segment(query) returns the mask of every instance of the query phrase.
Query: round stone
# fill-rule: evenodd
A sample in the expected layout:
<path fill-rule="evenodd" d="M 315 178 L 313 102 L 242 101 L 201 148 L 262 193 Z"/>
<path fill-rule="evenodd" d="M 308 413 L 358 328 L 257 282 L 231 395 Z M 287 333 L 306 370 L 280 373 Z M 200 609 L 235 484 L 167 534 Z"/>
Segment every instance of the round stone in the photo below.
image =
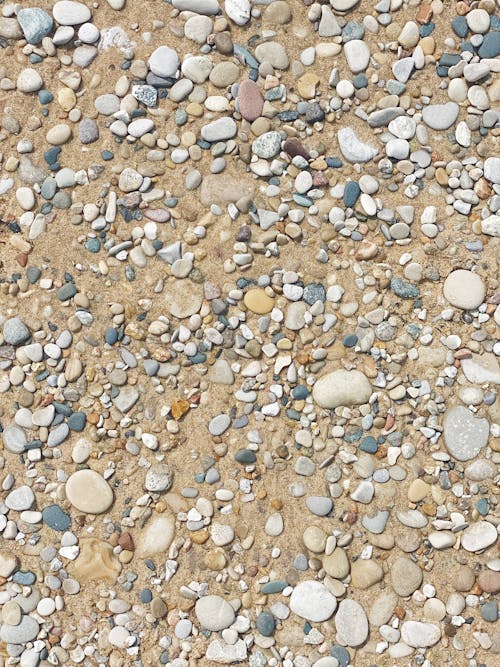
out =
<path fill-rule="evenodd" d="M 274 300 L 270 297 L 267 294 L 262 288 L 252 288 L 245 293 L 243 301 L 247 308 L 254 313 L 262 315 L 270 312 L 273 308 L 274 304 Z"/>
<path fill-rule="evenodd" d="M 391 584 L 395 592 L 402 597 L 408 597 L 421 585 L 423 578 L 422 571 L 417 564 L 408 558 L 400 557 L 390 566 L 390 572 Z"/>
<path fill-rule="evenodd" d="M 202 629 L 217 632 L 229 627 L 233 622 L 235 618 L 235 613 L 233 608 L 228 602 L 218 595 L 208 595 L 201 598 L 196 602 L 195 609 L 195 613 Z"/>
<path fill-rule="evenodd" d="M 99 473 L 90 469 L 84 469 L 75 472 L 68 478 L 65 488 L 67 497 L 71 504 L 79 511 L 90 514 L 100 514 L 108 510 L 111 506 L 113 502 L 113 492 L 110 486 Z"/>
<path fill-rule="evenodd" d="M 17 86 L 18 90 L 24 93 L 28 93 L 38 91 L 43 85 L 43 80 L 38 71 L 32 68 L 24 68 L 20 73 L 17 78 Z"/>
<path fill-rule="evenodd" d="M 444 283 L 443 292 L 446 299 L 452 305 L 465 310 L 472 310 L 478 307 L 484 300 L 486 293 L 486 289 L 483 281 L 479 275 L 470 271 L 459 269 L 449 274 Z"/>
<path fill-rule="evenodd" d="M 20 345 L 30 338 L 30 332 L 28 328 L 20 318 L 16 317 L 5 320 L 3 326 L 3 335 L 6 343 L 15 346 Z"/>
<path fill-rule="evenodd" d="M 337 606 L 337 600 L 321 582 L 313 580 L 308 580 L 298 584 L 294 589 L 290 598 L 290 608 L 292 612 L 304 619 L 313 622 L 322 622 L 328 620 L 333 614 Z"/>
<path fill-rule="evenodd" d="M 148 64 L 151 71 L 158 76 L 165 78 L 170 77 L 174 77 L 179 67 L 180 62 L 175 50 L 167 46 L 160 46 L 152 53 L 148 61 Z"/>

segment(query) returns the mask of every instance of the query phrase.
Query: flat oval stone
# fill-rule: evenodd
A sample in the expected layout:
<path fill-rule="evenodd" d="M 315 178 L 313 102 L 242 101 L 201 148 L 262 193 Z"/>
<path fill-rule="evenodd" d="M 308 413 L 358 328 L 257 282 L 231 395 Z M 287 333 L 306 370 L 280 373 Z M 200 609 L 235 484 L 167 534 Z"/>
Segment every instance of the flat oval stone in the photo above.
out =
<path fill-rule="evenodd" d="M 422 119 L 426 125 L 435 130 L 444 130 L 450 128 L 455 122 L 459 113 L 459 106 L 454 102 L 447 102 L 449 103 L 441 104 L 429 105 L 423 108 L 422 113 Z"/>
<path fill-rule="evenodd" d="M 498 535 L 496 527 L 492 524 L 486 521 L 481 521 L 470 525 L 462 534 L 461 541 L 463 548 L 470 552 L 475 552 L 480 551 L 495 543 L 497 541 Z"/>
<path fill-rule="evenodd" d="M 99 514 L 108 510 L 111 506 L 113 502 L 113 492 L 110 486 L 99 473 L 90 469 L 84 469 L 76 472 L 71 475 L 67 481 L 65 488 L 67 497 L 71 504 L 77 509 L 82 512 L 92 514 Z"/>
<path fill-rule="evenodd" d="M 59 24 L 72 26 L 82 24 L 90 20 L 91 16 L 91 12 L 89 8 L 82 3 L 70 0 L 61 0 L 55 3 L 52 10 L 54 18 Z"/>
<path fill-rule="evenodd" d="M 322 622 L 328 620 L 334 612 L 337 606 L 337 600 L 324 585 L 320 582 L 312 580 L 307 580 L 298 584 L 294 589 L 290 598 L 290 609 L 297 615 L 306 620 L 313 622 Z"/>
<path fill-rule="evenodd" d="M 244 119 L 250 122 L 252 122 L 261 116 L 264 104 L 264 100 L 260 88 L 255 82 L 250 79 L 246 79 L 239 85 L 237 98 L 239 107 L 239 111 Z"/>
<path fill-rule="evenodd" d="M 254 313 L 263 315 L 262 314 L 270 313 L 274 305 L 274 300 L 270 297 L 267 294 L 262 288 L 252 288 L 245 293 L 243 301 L 247 308 Z"/>
<path fill-rule="evenodd" d="M 231 625 L 235 618 L 235 613 L 233 607 L 223 598 L 217 595 L 208 595 L 199 599 L 195 606 L 195 613 L 202 628 L 211 631 L 219 631 L 223 630 Z"/>

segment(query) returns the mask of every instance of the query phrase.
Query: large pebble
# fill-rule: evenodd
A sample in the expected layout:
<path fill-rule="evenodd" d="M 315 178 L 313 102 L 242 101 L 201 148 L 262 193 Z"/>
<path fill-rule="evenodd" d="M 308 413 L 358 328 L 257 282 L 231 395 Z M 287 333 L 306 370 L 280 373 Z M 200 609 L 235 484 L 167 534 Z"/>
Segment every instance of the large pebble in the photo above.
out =
<path fill-rule="evenodd" d="M 53 15 L 55 20 L 61 25 L 65 25 L 70 26 L 82 24 L 90 20 L 91 16 L 91 12 L 89 8 L 82 3 L 71 0 L 60 0 L 53 5 Z"/>
<path fill-rule="evenodd" d="M 489 435 L 489 424 L 487 419 L 474 416 L 468 408 L 459 405 L 449 409 L 444 418 L 443 427 L 444 442 L 449 453 L 456 459 L 460 461 L 467 461 L 475 458 L 483 447 L 487 444 Z"/>
<path fill-rule="evenodd" d="M 90 514 L 100 514 L 108 510 L 111 506 L 113 502 L 113 492 L 110 486 L 99 473 L 90 469 L 83 469 L 75 472 L 68 478 L 65 489 L 67 498 L 76 509 L 82 512 Z"/>
<path fill-rule="evenodd" d="M 402 624 L 401 633 L 402 639 L 410 646 L 416 648 L 425 648 L 435 645 L 441 637 L 441 631 L 439 626 L 434 624 L 416 621 L 407 621 Z"/>
<path fill-rule="evenodd" d="M 332 616 L 337 606 L 337 600 L 321 582 L 313 580 L 308 580 L 298 584 L 294 589 L 290 598 L 290 609 L 297 615 L 306 620 L 313 622 L 322 622 L 327 620 Z"/>
<path fill-rule="evenodd" d="M 418 589 L 422 582 L 423 576 L 422 571 L 417 564 L 408 558 L 400 557 L 390 566 L 390 572 L 391 584 L 395 592 L 402 597 L 410 596 L 414 591 Z"/>
<path fill-rule="evenodd" d="M 315 384 L 313 388 L 313 397 L 317 404 L 324 408 L 332 409 L 342 405 L 349 406 L 362 404 L 367 402 L 372 392 L 371 384 L 362 372 L 355 370 L 351 371 L 341 370 L 337 370 L 322 376 Z"/>
<path fill-rule="evenodd" d="M 234 622 L 235 614 L 233 607 L 223 598 L 217 595 L 208 595 L 199 599 L 195 606 L 195 613 L 202 629 L 209 630 L 214 632 L 223 630 L 228 627 Z"/>
<path fill-rule="evenodd" d="M 45 36 L 49 35 L 53 28 L 54 24 L 51 16 L 42 9 L 35 7 L 22 9 L 17 13 L 17 17 L 25 38 L 31 44 L 36 45 L 40 43 Z"/>
<path fill-rule="evenodd" d="M 337 632 L 337 641 L 348 646 L 353 647 L 359 646 L 365 642 L 368 636 L 369 629 L 367 616 L 362 606 L 354 600 L 350 599 L 345 599 L 340 602 L 339 607 L 335 616 L 335 625 Z"/>
<path fill-rule="evenodd" d="M 143 557 L 156 554 L 166 552 L 173 540 L 175 531 L 175 523 L 172 517 L 165 514 L 158 515 L 152 518 L 143 531 L 138 542 L 137 551 L 138 555 Z"/>
<path fill-rule="evenodd" d="M 180 62 L 176 52 L 171 48 L 167 46 L 160 46 L 152 53 L 148 61 L 148 64 L 151 71 L 158 76 L 165 78 L 175 76 L 179 66 Z"/>
<path fill-rule="evenodd" d="M 466 310 L 472 310 L 478 307 L 484 300 L 486 293 L 486 288 L 482 279 L 477 273 L 461 269 L 450 272 L 445 281 L 443 288 L 443 293 L 448 302 L 454 306 Z"/>
<path fill-rule="evenodd" d="M 472 524 L 463 531 L 461 539 L 461 544 L 463 548 L 470 552 L 475 552 L 480 551 L 495 543 L 497 541 L 498 537 L 497 529 L 493 524 L 486 521 L 481 521 Z"/>
<path fill-rule="evenodd" d="M 447 102 L 449 103 L 441 104 L 429 105 L 423 108 L 422 112 L 422 116 L 424 123 L 434 130 L 444 130 L 450 128 L 455 122 L 459 113 L 459 106 L 454 102 Z"/>

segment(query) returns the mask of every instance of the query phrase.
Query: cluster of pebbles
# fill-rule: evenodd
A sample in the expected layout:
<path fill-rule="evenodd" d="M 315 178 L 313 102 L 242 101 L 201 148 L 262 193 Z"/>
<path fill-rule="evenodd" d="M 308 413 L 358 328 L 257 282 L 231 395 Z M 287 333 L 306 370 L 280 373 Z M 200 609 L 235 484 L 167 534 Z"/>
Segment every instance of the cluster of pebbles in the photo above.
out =
<path fill-rule="evenodd" d="M 499 237 L 500 233 L 500 19 L 496 0 L 140 0 L 0 2 L 0 666 L 40 667 L 85 665 L 198 667 L 236 663 L 257 667 L 432 666 L 493 667 L 500 660 L 499 590 L 500 341 Z"/>

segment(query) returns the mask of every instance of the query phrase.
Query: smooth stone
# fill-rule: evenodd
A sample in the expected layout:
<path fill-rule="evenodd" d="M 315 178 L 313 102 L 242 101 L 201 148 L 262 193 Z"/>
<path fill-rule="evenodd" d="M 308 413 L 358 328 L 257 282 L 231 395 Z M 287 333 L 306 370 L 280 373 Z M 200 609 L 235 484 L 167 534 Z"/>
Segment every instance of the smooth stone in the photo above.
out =
<path fill-rule="evenodd" d="M 440 550 L 453 547 L 456 542 L 456 538 L 455 534 L 450 531 L 436 531 L 428 534 L 428 539 L 432 546 L 436 549 Z"/>
<path fill-rule="evenodd" d="M 407 621 L 402 623 L 401 632 L 401 638 L 405 643 L 414 648 L 425 648 L 433 646 L 438 642 L 441 637 L 441 630 L 439 626 L 429 623 L 414 621 Z"/>
<path fill-rule="evenodd" d="M 268 62 L 276 69 L 283 70 L 287 69 L 289 65 L 289 59 L 284 46 L 278 42 L 272 41 L 259 43 L 255 49 L 255 57 L 259 63 Z"/>
<path fill-rule="evenodd" d="M 477 582 L 484 592 L 495 594 L 500 593 L 500 571 L 484 570 L 479 574 Z"/>
<path fill-rule="evenodd" d="M 139 394 L 136 388 L 131 386 L 126 386 L 122 388 L 121 387 L 119 395 L 114 399 L 114 404 L 118 410 L 124 414 L 130 411 L 137 402 L 139 398 Z"/>
<path fill-rule="evenodd" d="M 18 625 L 13 626 L 3 623 L 0 629 L 0 640 L 9 644 L 24 644 L 27 642 L 33 641 L 37 636 L 39 631 L 39 624 L 36 619 L 28 615 L 24 615 Z"/>
<path fill-rule="evenodd" d="M 472 354 L 470 358 L 465 358 L 461 360 L 461 367 L 464 374 L 468 381 L 480 385 L 485 383 L 496 384 L 500 384 L 500 365 L 495 355 L 491 353 L 485 353 L 481 355 Z"/>
<path fill-rule="evenodd" d="M 328 575 L 336 579 L 343 579 L 350 573 L 350 563 L 346 553 L 341 547 L 336 547 L 332 553 L 323 557 L 322 565 Z"/>
<path fill-rule="evenodd" d="M 486 293 L 486 287 L 481 277 L 476 273 L 461 269 L 459 269 L 450 273 L 445 280 L 443 288 L 443 293 L 448 302 L 452 305 L 465 310 L 472 310 L 478 307 L 484 300 Z"/>
<path fill-rule="evenodd" d="M 351 647 L 357 647 L 361 645 L 366 641 L 369 631 L 368 619 L 363 608 L 357 601 L 350 599 L 345 599 L 340 602 L 335 618 L 335 625 L 337 632 L 337 641 Z"/>
<path fill-rule="evenodd" d="M 24 452 L 27 442 L 26 434 L 23 429 L 16 425 L 12 425 L 5 428 L 2 434 L 3 442 L 6 450 L 14 454 L 19 454 Z"/>
<path fill-rule="evenodd" d="M 250 122 L 252 122 L 261 116 L 264 104 L 264 100 L 259 85 L 250 79 L 246 79 L 239 84 L 238 91 L 238 96 L 237 98 L 239 111 L 244 119 Z"/>
<path fill-rule="evenodd" d="M 370 51 L 367 43 L 362 40 L 354 39 L 344 44 L 344 53 L 349 67 L 352 73 L 355 74 L 365 71 L 369 63 L 370 57 Z"/>
<path fill-rule="evenodd" d="M 370 145 L 361 141 L 350 127 L 346 127 L 339 130 L 337 136 L 340 149 L 343 155 L 349 162 L 356 163 L 362 163 L 370 161 L 377 154 L 378 150 Z"/>
<path fill-rule="evenodd" d="M 216 15 L 219 11 L 219 5 L 217 0 L 172 0 L 172 5 L 177 9 L 181 11 L 187 11 L 199 14 L 208 15 Z"/>
<path fill-rule="evenodd" d="M 32 68 L 24 68 L 19 74 L 17 78 L 16 84 L 18 90 L 24 93 L 28 93 L 35 92 L 41 89 L 43 85 L 43 80 L 41 76 L 38 71 Z"/>
<path fill-rule="evenodd" d="M 54 126 L 48 131 L 46 135 L 46 139 L 49 144 L 57 146 L 65 144 L 69 140 L 72 135 L 72 131 L 70 126 L 66 124 L 62 123 Z"/>
<path fill-rule="evenodd" d="M 422 570 L 410 559 L 401 557 L 391 564 L 390 571 L 391 585 L 396 593 L 402 597 L 408 597 L 420 587 L 423 579 Z"/>
<path fill-rule="evenodd" d="M 143 176 L 134 169 L 130 167 L 127 167 L 121 172 L 118 183 L 118 186 L 122 192 L 130 193 L 138 190 L 141 186 L 143 182 Z"/>
<path fill-rule="evenodd" d="M 195 613 L 202 629 L 217 632 L 229 627 L 233 622 L 235 618 L 235 613 L 233 607 L 223 598 L 217 595 L 208 595 L 201 598 L 196 602 L 195 609 Z"/>
<path fill-rule="evenodd" d="M 8 508 L 19 512 L 30 508 L 35 500 L 34 494 L 32 490 L 29 486 L 24 485 L 15 489 L 9 493 L 5 500 L 5 504 Z"/>
<path fill-rule="evenodd" d="M 275 537 L 281 535 L 284 529 L 284 524 L 282 516 L 278 511 L 269 516 L 264 526 L 264 531 L 267 535 Z"/>
<path fill-rule="evenodd" d="M 179 67 L 180 62 L 177 54 L 175 50 L 167 46 L 160 46 L 152 53 L 148 61 L 149 70 L 158 76 L 165 78 L 174 77 Z"/>
<path fill-rule="evenodd" d="M 446 414 L 443 423 L 443 435 L 446 448 L 451 455 L 456 459 L 460 461 L 467 461 L 475 458 L 483 447 L 487 444 L 489 435 L 489 423 L 487 419 L 483 418 L 475 417 L 468 408 L 461 406 L 453 406 Z"/>
<path fill-rule="evenodd" d="M 351 583 L 354 588 L 365 590 L 382 580 L 383 576 L 383 571 L 380 565 L 375 560 L 364 560 L 360 559 L 351 564 Z"/>
<path fill-rule="evenodd" d="M 498 538 L 497 530 L 494 525 L 486 521 L 481 521 L 472 524 L 465 529 L 461 536 L 461 545 L 466 551 L 473 552 L 478 552 L 494 544 Z"/>
<path fill-rule="evenodd" d="M 67 480 L 65 488 L 67 497 L 71 504 L 77 509 L 82 512 L 90 514 L 100 514 L 108 510 L 113 503 L 113 491 L 109 485 L 100 474 L 93 470 L 89 469 L 83 469 L 75 472 Z"/>
<path fill-rule="evenodd" d="M 267 294 L 263 288 L 252 288 L 245 293 L 243 300 L 246 307 L 252 312 L 256 314 L 263 315 L 271 312 L 274 306 L 274 300 L 269 296 Z"/>
<path fill-rule="evenodd" d="M 266 637 L 271 637 L 274 633 L 276 626 L 276 622 L 274 616 L 269 612 L 264 611 L 259 614 L 256 620 L 256 628 L 260 634 Z"/>
<path fill-rule="evenodd" d="M 82 120 L 79 124 L 79 139 L 82 144 L 88 144 L 93 143 L 98 140 L 99 136 L 99 129 L 97 124 L 94 119 L 88 118 Z"/>
<path fill-rule="evenodd" d="M 234 375 L 229 364 L 225 359 L 219 358 L 215 362 L 209 369 L 207 376 L 210 382 L 215 384 L 232 385 L 234 382 Z"/>
<path fill-rule="evenodd" d="M 314 385 L 312 394 L 315 401 L 319 406 L 324 408 L 333 409 L 339 406 L 352 406 L 367 403 L 371 395 L 372 391 L 371 385 L 365 375 L 359 371 L 336 370 L 325 375 L 318 379 Z"/>
<path fill-rule="evenodd" d="M 382 533 L 385 529 L 389 516 L 389 511 L 385 510 L 379 510 L 375 515 L 371 517 L 365 514 L 362 518 L 362 524 L 364 528 L 373 534 L 377 535 Z"/>
<path fill-rule="evenodd" d="M 237 132 L 237 126 L 235 121 L 230 117 L 223 117 L 211 122 L 201 128 L 201 135 L 204 140 L 212 143 L 220 141 L 224 141 L 233 138 Z"/>
<path fill-rule="evenodd" d="M 69 529 L 71 525 L 71 517 L 56 504 L 45 507 L 42 511 L 42 519 L 45 524 L 54 530 L 63 532 Z"/>
<path fill-rule="evenodd" d="M 484 177 L 491 182 L 495 184 L 500 184 L 500 157 L 488 157 L 484 162 Z"/>
<path fill-rule="evenodd" d="M 208 429 L 211 435 L 215 436 L 219 436 L 223 434 L 229 427 L 231 423 L 231 419 L 229 415 L 223 414 L 219 414 L 211 419 L 208 426 Z"/>
<path fill-rule="evenodd" d="M 82 3 L 71 0 L 60 0 L 54 4 L 52 11 L 55 20 L 61 25 L 67 25 L 71 26 L 85 23 L 91 19 L 91 12 L 89 8 Z"/>
<path fill-rule="evenodd" d="M 18 567 L 18 560 L 15 554 L 11 552 L 3 549 L 0 553 L 0 577 L 8 579 L 11 575 Z"/>
<path fill-rule="evenodd" d="M 107 116 L 111 115 L 119 111 L 120 107 L 120 100 L 117 95 L 111 93 L 107 93 L 97 97 L 94 102 L 94 107 L 99 114 Z"/>
<path fill-rule="evenodd" d="M 166 552 L 170 545 L 174 537 L 175 529 L 175 524 L 173 518 L 164 514 L 162 515 L 154 516 L 147 525 L 143 531 L 137 543 L 137 554 L 142 557 L 152 555 L 159 553 Z"/>
<path fill-rule="evenodd" d="M 304 619 L 313 622 L 322 622 L 328 620 L 333 614 L 337 606 L 337 600 L 322 583 L 314 580 L 307 580 L 298 584 L 294 588 L 290 597 L 289 605 L 292 612 Z"/>
<path fill-rule="evenodd" d="M 437 130 L 444 130 L 449 128 L 456 122 L 459 112 L 459 106 L 454 102 L 449 102 L 444 104 L 439 104 L 429 105 L 423 108 L 422 113 L 422 118 L 425 124 L 432 129 Z"/>
<path fill-rule="evenodd" d="M 333 503 L 331 499 L 327 497 L 319 496 L 309 496 L 306 500 L 306 505 L 310 512 L 318 516 L 324 516 L 328 515 L 331 511 L 333 507 Z"/>

